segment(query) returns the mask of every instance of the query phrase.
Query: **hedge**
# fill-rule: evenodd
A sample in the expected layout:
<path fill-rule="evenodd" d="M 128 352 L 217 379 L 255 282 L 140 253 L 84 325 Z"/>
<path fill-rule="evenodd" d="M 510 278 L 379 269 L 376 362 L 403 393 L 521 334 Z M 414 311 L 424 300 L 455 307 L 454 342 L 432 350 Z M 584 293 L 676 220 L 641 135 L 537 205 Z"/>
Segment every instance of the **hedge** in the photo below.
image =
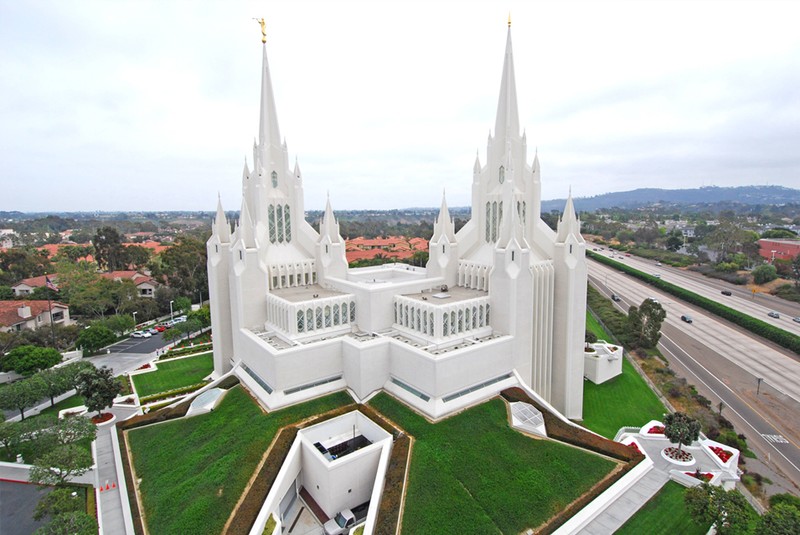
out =
<path fill-rule="evenodd" d="M 203 382 L 192 385 L 154 394 L 149 396 L 140 397 L 140 403 L 146 403 L 160 400 L 197 390 L 207 385 L 207 382 Z"/>
<path fill-rule="evenodd" d="M 593 259 L 632 276 L 689 303 L 699 307 L 744 328 L 793 352 L 800 355 L 800 337 L 770 324 L 733 309 L 720 303 L 628 266 L 587 250 L 587 255 Z"/>

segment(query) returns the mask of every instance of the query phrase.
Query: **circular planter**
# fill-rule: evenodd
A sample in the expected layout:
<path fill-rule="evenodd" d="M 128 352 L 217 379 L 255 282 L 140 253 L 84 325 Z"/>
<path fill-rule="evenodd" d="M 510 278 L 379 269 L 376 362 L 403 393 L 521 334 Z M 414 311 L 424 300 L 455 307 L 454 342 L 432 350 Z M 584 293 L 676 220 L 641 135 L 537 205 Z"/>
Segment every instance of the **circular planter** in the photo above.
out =
<path fill-rule="evenodd" d="M 694 465 L 696 461 L 691 454 L 683 450 L 679 451 L 678 448 L 673 447 L 669 447 L 662 450 L 661 453 L 662 458 L 673 464 L 681 466 L 690 466 Z"/>
<path fill-rule="evenodd" d="M 116 421 L 116 417 L 113 413 L 105 412 L 97 416 L 91 418 L 91 420 L 97 427 L 105 426 L 109 425 Z"/>

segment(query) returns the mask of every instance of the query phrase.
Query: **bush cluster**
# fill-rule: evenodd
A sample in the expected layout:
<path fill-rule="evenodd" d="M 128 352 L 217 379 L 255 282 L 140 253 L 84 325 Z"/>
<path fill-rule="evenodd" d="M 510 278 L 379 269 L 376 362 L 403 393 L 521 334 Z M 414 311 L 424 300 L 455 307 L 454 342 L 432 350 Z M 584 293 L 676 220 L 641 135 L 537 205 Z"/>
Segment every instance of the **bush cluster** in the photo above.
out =
<path fill-rule="evenodd" d="M 206 382 L 202 382 L 196 384 L 174 389 L 164 392 L 142 397 L 139 400 L 142 404 L 160 400 L 197 390 L 207 384 Z"/>
<path fill-rule="evenodd" d="M 204 347 L 191 347 L 179 349 L 171 350 L 160 356 L 158 360 L 166 360 L 177 357 L 196 353 L 199 354 L 206 354 L 211 352 L 210 348 Z"/>
<path fill-rule="evenodd" d="M 748 330 L 800 355 L 800 337 L 777 327 L 726 306 L 716 301 L 699 295 L 680 287 L 600 255 L 587 251 L 587 255 L 600 262 L 613 267 L 649 284 L 676 297 L 701 308 Z"/>

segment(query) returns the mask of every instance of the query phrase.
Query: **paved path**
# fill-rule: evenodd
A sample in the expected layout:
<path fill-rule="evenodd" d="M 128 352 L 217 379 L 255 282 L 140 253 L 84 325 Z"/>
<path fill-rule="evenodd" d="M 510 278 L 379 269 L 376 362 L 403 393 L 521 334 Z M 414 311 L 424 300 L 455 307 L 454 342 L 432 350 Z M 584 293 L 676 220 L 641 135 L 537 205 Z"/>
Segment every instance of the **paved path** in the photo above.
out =
<path fill-rule="evenodd" d="M 117 470 L 121 468 L 118 450 L 119 446 L 116 436 L 116 423 L 99 428 L 96 442 L 97 468 L 97 488 L 102 489 L 98 493 L 98 502 L 100 530 L 100 534 L 133 534 L 133 527 L 124 478 L 124 474 Z M 117 417 L 117 421 L 127 418 L 136 413 L 136 409 L 127 409 L 114 408 L 110 411 Z"/>

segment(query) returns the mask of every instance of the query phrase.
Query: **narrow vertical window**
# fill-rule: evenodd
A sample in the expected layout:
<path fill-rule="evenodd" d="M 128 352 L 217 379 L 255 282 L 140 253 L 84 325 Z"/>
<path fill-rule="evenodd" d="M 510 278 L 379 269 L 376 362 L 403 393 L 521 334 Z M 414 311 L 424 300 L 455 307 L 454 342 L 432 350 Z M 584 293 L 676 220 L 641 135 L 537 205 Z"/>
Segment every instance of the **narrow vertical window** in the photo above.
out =
<path fill-rule="evenodd" d="M 495 200 L 492 204 L 492 209 L 491 232 L 491 240 L 492 242 L 496 241 L 497 237 L 497 228 L 498 220 L 497 203 Z"/>
<path fill-rule="evenodd" d="M 348 318 L 347 303 L 343 303 L 341 306 L 342 323 L 344 324 L 348 323 Z"/>
<path fill-rule="evenodd" d="M 449 333 L 449 315 L 448 313 L 444 313 L 443 318 L 443 336 L 447 336 Z"/>
<path fill-rule="evenodd" d="M 316 307 L 316 328 L 318 329 L 322 329 L 323 327 L 323 311 L 321 307 Z"/>
<path fill-rule="evenodd" d="M 485 227 L 485 239 L 487 243 L 491 241 L 491 205 L 488 201 L 486 204 Z"/>
<path fill-rule="evenodd" d="M 573 246 L 574 245 L 570 244 L 569 249 L 569 253 L 572 254 L 573 250 Z"/>
<path fill-rule="evenodd" d="M 277 188 L 278 184 L 278 175 L 276 171 L 272 171 L 271 175 L 272 185 L 273 188 Z"/>
<path fill-rule="evenodd" d="M 298 310 L 296 315 L 297 319 L 297 331 L 300 333 L 304 332 L 304 328 L 305 324 L 304 319 L 304 314 L 302 310 Z"/>
<path fill-rule="evenodd" d="M 459 333 L 463 332 L 464 328 L 464 313 L 463 309 L 459 309 L 461 310 L 458 310 L 458 327 L 457 329 Z"/>
<path fill-rule="evenodd" d="M 335 304 L 333 308 L 333 322 L 334 326 L 336 326 L 340 325 L 340 308 L 338 304 Z"/>
<path fill-rule="evenodd" d="M 356 321 L 355 320 L 355 316 L 356 312 L 355 307 L 356 306 L 355 301 L 351 301 L 350 306 L 350 319 L 351 323 Z"/>
<path fill-rule="evenodd" d="M 276 210 L 276 215 L 277 241 L 281 244 L 284 240 L 283 210 L 282 205 L 277 205 Z"/>
<path fill-rule="evenodd" d="M 291 242 L 291 223 L 290 208 L 288 204 L 284 206 L 284 217 L 285 237 L 286 243 Z"/>
<path fill-rule="evenodd" d="M 269 238 L 271 243 L 275 243 L 276 241 L 275 211 L 275 207 L 272 205 L 268 205 L 268 218 Z"/>
<path fill-rule="evenodd" d="M 306 322 L 307 328 L 309 331 L 314 329 L 314 319 L 312 310 L 309 307 L 306 311 Z"/>
<path fill-rule="evenodd" d="M 503 184 L 505 176 L 505 171 L 503 166 L 500 166 L 499 171 L 499 183 Z"/>
<path fill-rule="evenodd" d="M 332 323 L 332 317 L 331 308 L 328 304 L 324 309 L 325 327 L 327 328 L 331 327 Z"/>

